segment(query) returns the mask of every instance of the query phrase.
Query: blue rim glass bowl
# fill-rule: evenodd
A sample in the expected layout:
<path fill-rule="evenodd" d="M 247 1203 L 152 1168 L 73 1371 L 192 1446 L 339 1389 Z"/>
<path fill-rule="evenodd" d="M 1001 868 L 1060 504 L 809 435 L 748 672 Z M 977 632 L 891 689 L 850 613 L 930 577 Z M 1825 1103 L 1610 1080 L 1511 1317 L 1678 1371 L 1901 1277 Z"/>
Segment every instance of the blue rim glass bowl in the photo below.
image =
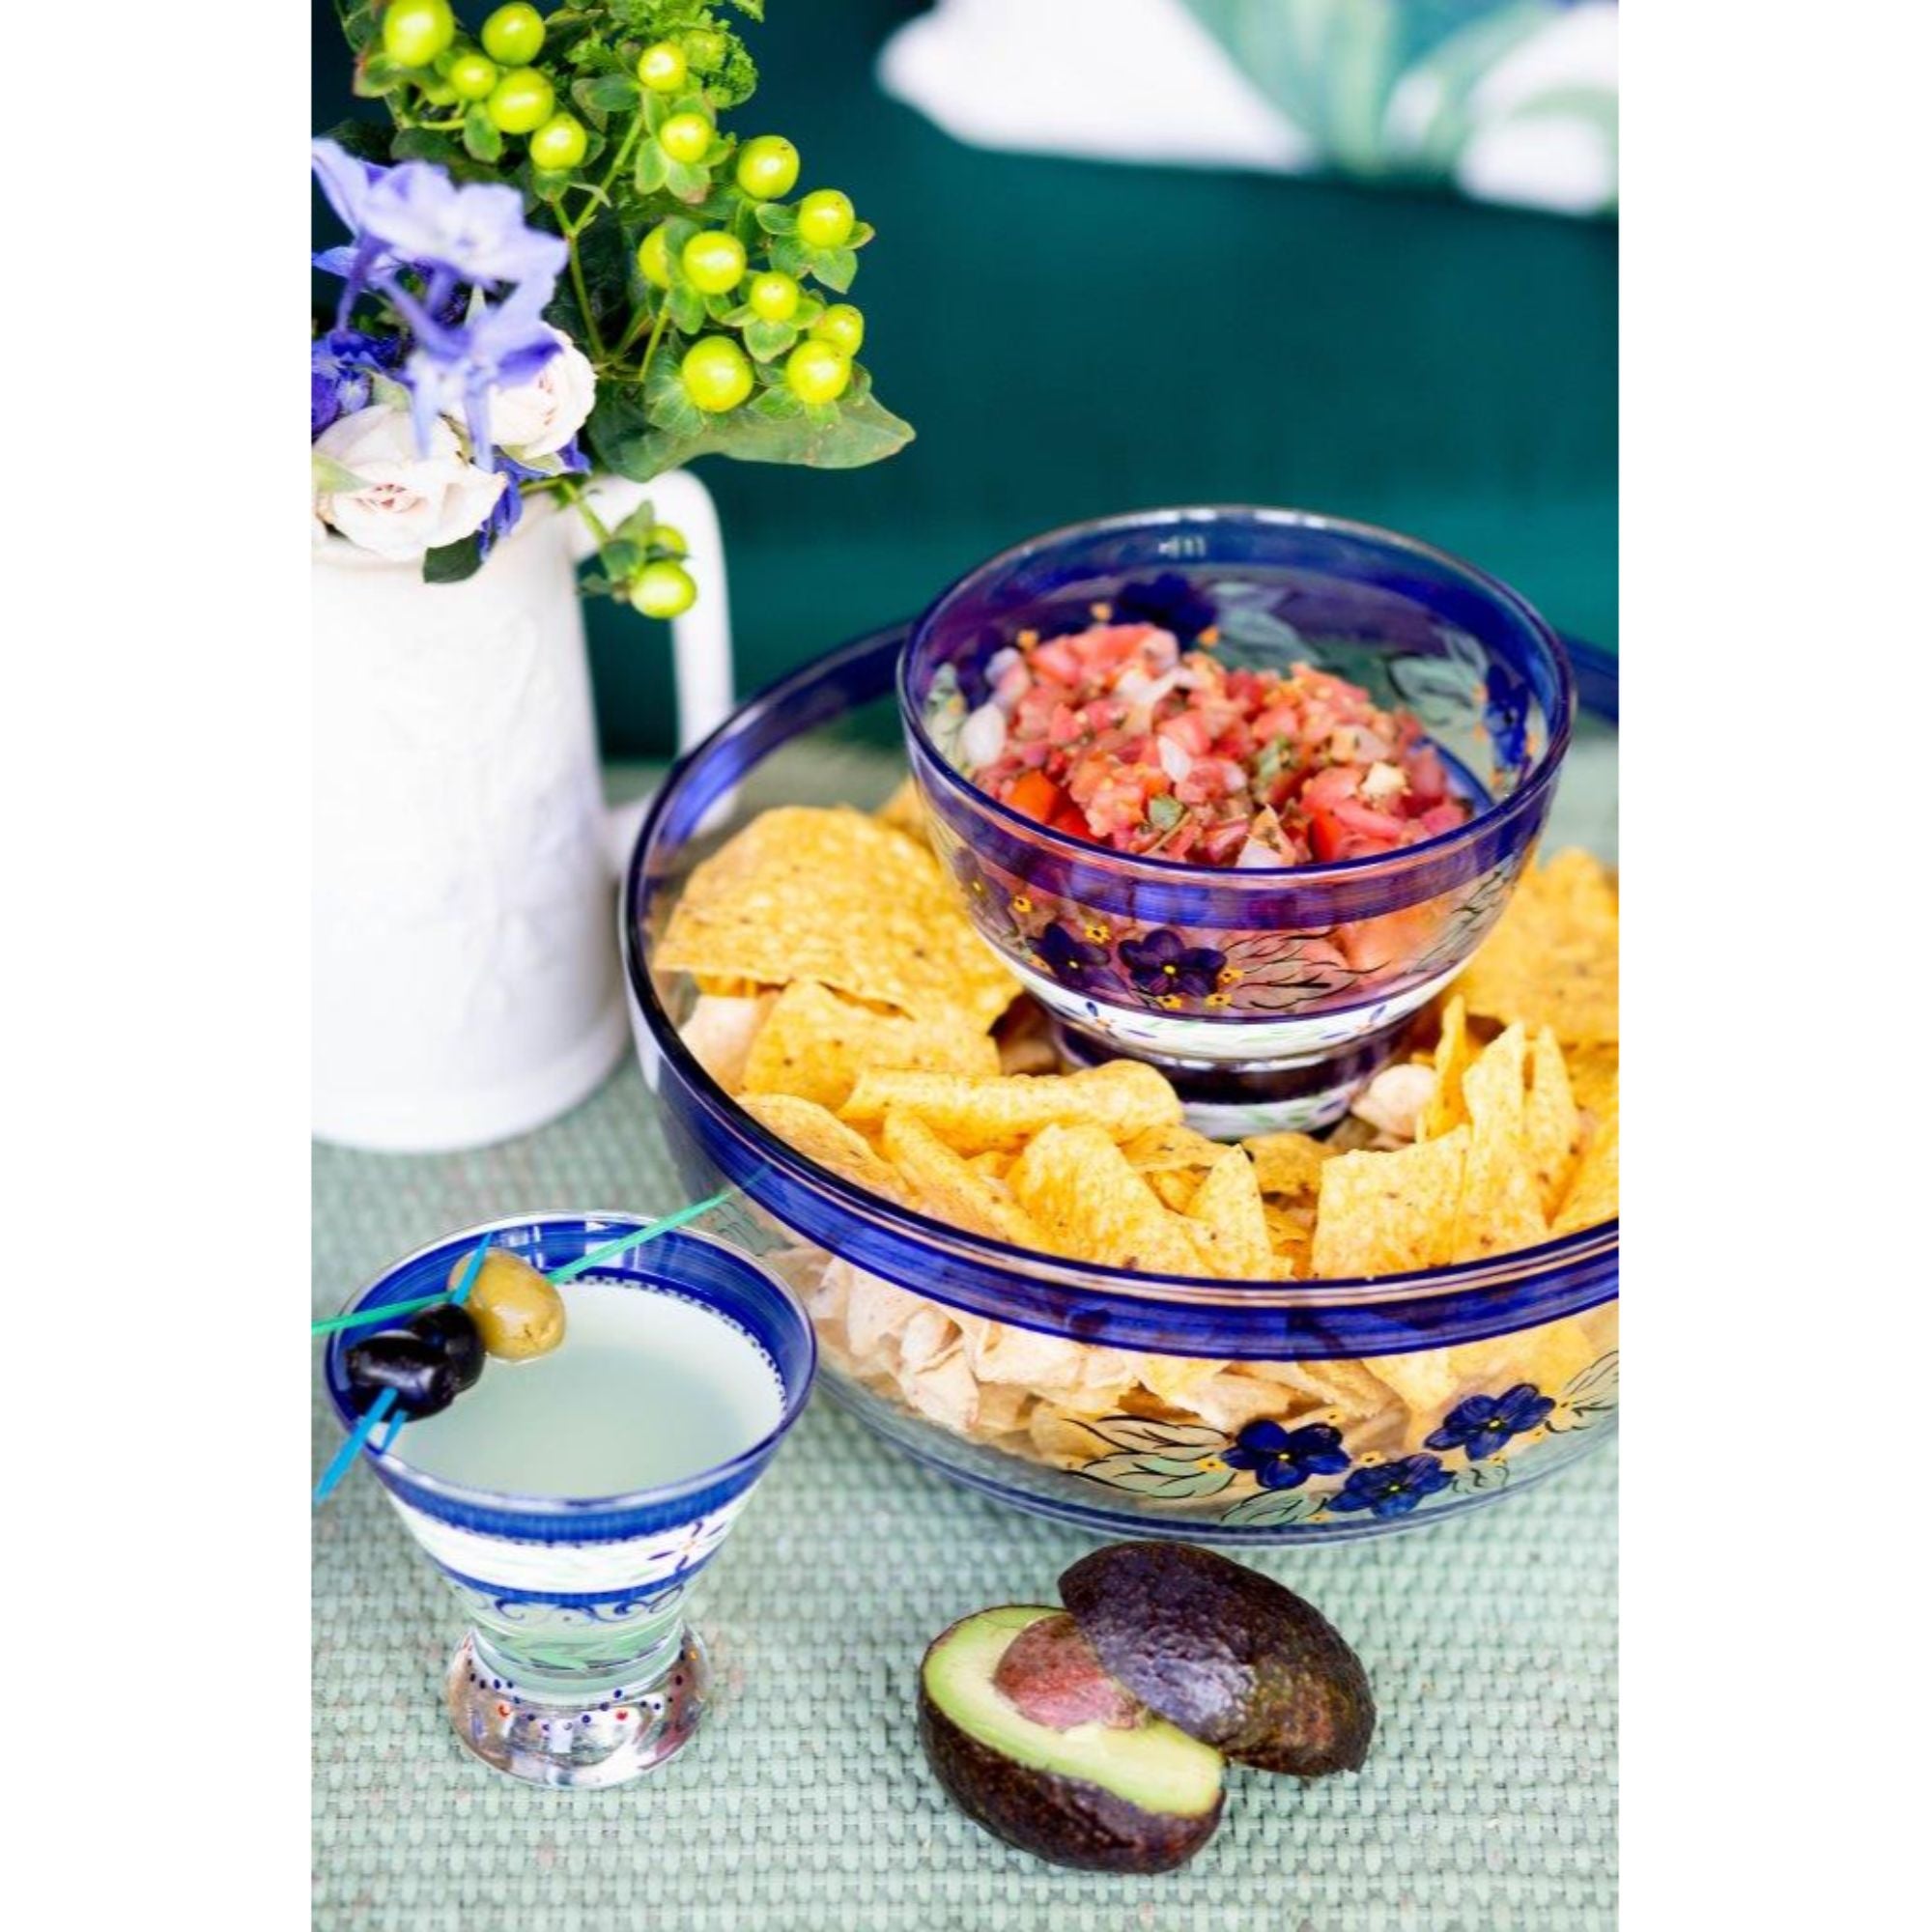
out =
<path fill-rule="evenodd" d="M 899 668 L 898 696 L 908 753 L 934 843 L 978 928 L 1058 1022 L 1073 1057 L 1124 1054 L 1159 1065 L 1180 1090 L 1193 1124 L 1217 1135 L 1331 1124 L 1370 1075 L 1398 1051 L 1407 1021 L 1463 964 L 1501 912 L 1547 814 L 1571 732 L 1574 686 L 1562 647 L 1544 620 L 1509 588 L 1433 547 L 1373 526 L 1282 509 L 1204 506 L 1135 513 L 1052 531 L 992 558 L 947 590 L 915 624 Z M 1302 660 L 1365 687 L 1378 704 L 1413 711 L 1441 752 L 1473 813 L 1463 826 L 1377 857 L 1293 867 L 1228 869 L 1125 854 L 1054 831 L 992 799 L 957 767 L 955 740 L 969 711 L 987 700 L 986 661 L 1027 629 L 1046 638 L 1085 628 L 1099 609 L 1117 622 L 1155 622 L 1187 643 L 1211 624 L 1217 659 L 1231 668 L 1285 669 Z"/>
<path fill-rule="evenodd" d="M 886 1439 L 955 1481 L 1023 1508 L 1109 1535 L 1166 1535 L 1240 1546 L 1361 1536 L 1477 1506 L 1559 1467 L 1608 1434 L 1616 1403 L 1617 1224 L 1607 1223 L 1521 1253 L 1408 1275 L 1293 1284 L 1158 1277 L 1078 1264 L 980 1238 L 869 1194 L 810 1162 L 750 1116 L 703 1067 L 680 1034 L 697 996 L 687 977 L 652 971 L 651 948 L 693 867 L 758 811 L 780 804 L 880 804 L 904 775 L 893 684 L 908 630 L 899 626 L 848 644 L 771 686 L 677 764 L 652 805 L 628 866 L 620 921 L 639 1059 L 687 1185 L 696 1193 L 728 1182 L 743 1195 L 735 1234 L 798 1289 L 819 1331 L 824 1386 Z M 1573 646 L 1584 709 L 1549 836 L 1614 855 L 1615 661 Z"/>
<path fill-rule="evenodd" d="M 411 1466 L 408 1427 L 386 1454 L 364 1453 L 404 1523 L 471 1619 L 445 1675 L 445 1705 L 461 1743 L 494 1768 L 549 1787 L 599 1788 L 629 1781 L 688 1744 L 702 1716 L 708 1671 L 702 1642 L 683 1618 L 688 1592 L 713 1557 L 809 1398 L 818 1359 L 813 1326 L 792 1290 L 743 1253 L 704 1235 L 675 1231 L 596 1268 L 588 1278 L 672 1293 L 710 1309 L 752 1337 L 777 1370 L 784 1396 L 778 1423 L 738 1456 L 683 1480 L 609 1496 L 528 1495 L 459 1484 Z M 349 1299 L 345 1309 L 373 1308 L 442 1291 L 454 1266 L 489 1233 L 495 1245 L 548 1272 L 643 1221 L 624 1213 L 542 1211 L 490 1223 L 440 1238 L 393 1264 Z M 339 1422 L 349 1431 L 358 1418 L 346 1379 L 345 1357 L 357 1334 L 334 1335 L 324 1355 L 324 1380 Z M 515 1374 L 515 1368 L 492 1363 L 485 1374 Z"/>

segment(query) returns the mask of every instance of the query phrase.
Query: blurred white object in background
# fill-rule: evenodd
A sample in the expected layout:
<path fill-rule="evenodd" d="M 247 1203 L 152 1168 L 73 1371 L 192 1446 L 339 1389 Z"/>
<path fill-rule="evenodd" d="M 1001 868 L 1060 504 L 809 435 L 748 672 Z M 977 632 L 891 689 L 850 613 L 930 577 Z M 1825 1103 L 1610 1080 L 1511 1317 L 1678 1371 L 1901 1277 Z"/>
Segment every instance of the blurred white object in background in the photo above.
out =
<path fill-rule="evenodd" d="M 1296 173 L 1330 167 L 1368 177 L 1449 182 L 1473 196 L 1576 214 L 1613 211 L 1617 194 L 1617 7 L 1605 0 L 938 0 L 932 11 L 899 28 L 880 54 L 881 85 L 960 140 L 987 147 L 1132 162 L 1219 166 Z"/>

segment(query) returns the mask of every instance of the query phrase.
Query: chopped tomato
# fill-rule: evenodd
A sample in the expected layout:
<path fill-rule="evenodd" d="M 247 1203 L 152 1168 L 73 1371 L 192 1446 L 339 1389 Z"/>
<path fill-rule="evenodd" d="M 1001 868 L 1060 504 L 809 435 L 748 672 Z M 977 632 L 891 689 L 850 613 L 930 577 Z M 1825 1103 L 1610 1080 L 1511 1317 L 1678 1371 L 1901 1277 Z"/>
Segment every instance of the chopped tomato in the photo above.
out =
<path fill-rule="evenodd" d="M 1035 769 L 1024 772 L 1007 791 L 1004 801 L 1016 810 L 1042 823 L 1049 823 L 1066 808 L 1067 802 L 1064 794 L 1043 770 Z"/>

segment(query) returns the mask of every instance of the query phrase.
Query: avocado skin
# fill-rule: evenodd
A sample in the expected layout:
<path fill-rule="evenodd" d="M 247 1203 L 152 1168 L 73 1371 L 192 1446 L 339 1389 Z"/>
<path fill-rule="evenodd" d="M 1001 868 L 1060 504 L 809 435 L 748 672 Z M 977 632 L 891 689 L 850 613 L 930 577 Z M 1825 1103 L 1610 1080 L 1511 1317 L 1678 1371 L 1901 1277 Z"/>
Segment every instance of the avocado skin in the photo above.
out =
<path fill-rule="evenodd" d="M 1214 1833 L 1225 1799 L 1218 1794 L 1212 1809 L 1193 1817 L 1147 1811 L 1093 1784 L 1024 1767 L 972 1738 L 936 1706 L 922 1681 L 919 1717 L 920 1739 L 936 1776 L 953 1802 L 980 1827 L 1018 1849 L 1054 1863 L 1079 1869 L 1148 1875 L 1173 1869 L 1190 1859 Z"/>
<path fill-rule="evenodd" d="M 1366 1672 L 1350 1647 L 1314 1607 L 1283 1586 L 1204 1548 L 1180 1543 L 1145 1541 L 1112 1545 L 1077 1561 L 1060 1577 L 1060 1594 L 1109 1672 L 1157 1714 L 1232 1758 L 1260 1768 L 1308 1778 L 1361 1767 L 1375 1725 L 1375 1703 Z"/>

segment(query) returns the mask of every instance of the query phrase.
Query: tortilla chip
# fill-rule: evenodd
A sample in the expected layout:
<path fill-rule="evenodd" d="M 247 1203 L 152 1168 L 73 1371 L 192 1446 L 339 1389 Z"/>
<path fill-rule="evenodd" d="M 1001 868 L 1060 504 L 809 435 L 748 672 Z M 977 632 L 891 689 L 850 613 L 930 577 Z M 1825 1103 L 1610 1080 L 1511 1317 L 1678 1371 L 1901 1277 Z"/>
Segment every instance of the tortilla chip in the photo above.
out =
<path fill-rule="evenodd" d="M 849 1182 L 899 1205 L 906 1205 L 904 1190 L 895 1174 L 861 1136 L 816 1103 L 782 1094 L 745 1095 L 741 1102 L 746 1111 L 806 1157 Z"/>
<path fill-rule="evenodd" d="M 1523 1143 L 1545 1216 L 1553 1215 L 1567 1189 L 1581 1141 L 1581 1123 L 1561 1048 L 1550 1029 L 1544 1028 L 1536 1037 L 1529 1060 L 1530 1085 L 1524 1103 Z"/>
<path fill-rule="evenodd" d="M 1580 850 L 1569 849 L 1522 876 L 1503 915 L 1456 983 L 1470 1013 L 1540 1030 L 1547 1024 L 1567 1046 L 1618 1038 L 1618 906 L 1615 886 L 1602 863 Z"/>
<path fill-rule="evenodd" d="M 989 1075 L 999 1072 L 998 1051 L 985 1030 L 951 1011 L 926 1018 L 881 1010 L 847 1000 L 812 980 L 796 980 L 777 997 L 744 1062 L 743 1086 L 746 1092 L 793 1094 L 836 1112 L 847 1098 L 865 1067 L 923 1068 Z"/>
<path fill-rule="evenodd" d="M 1144 1174 L 1179 1169 L 1209 1169 L 1225 1154 L 1227 1148 L 1182 1123 L 1147 1129 L 1126 1142 L 1122 1150 L 1131 1165 Z"/>
<path fill-rule="evenodd" d="M 1087 1123 L 1044 1126 L 1012 1168 L 1009 1179 L 1015 1197 L 1042 1231 L 1044 1246 L 1053 1253 L 1108 1266 L 1190 1276 L 1204 1272 L 1199 1252 L 1182 1220 L 1166 1209 L 1102 1129 Z"/>
<path fill-rule="evenodd" d="M 885 1155 L 897 1171 L 905 1190 L 919 1209 L 967 1232 L 1036 1250 L 1044 1245 L 1040 1232 L 1015 1202 L 1005 1183 L 975 1169 L 938 1139 L 917 1116 L 896 1108 L 886 1115 L 882 1137 Z"/>
<path fill-rule="evenodd" d="M 1352 1113 L 1397 1144 L 1427 1136 L 1421 1131 L 1424 1116 L 1433 1103 L 1437 1088 L 1436 1075 L 1429 1065 L 1399 1061 L 1380 1069 L 1350 1104 Z"/>
<path fill-rule="evenodd" d="M 1374 1275 L 1430 1267 L 1449 1261 L 1472 1134 L 1466 1125 L 1436 1139 L 1393 1151 L 1358 1151 L 1338 1156 L 1322 1168 L 1312 1261 L 1314 1275 L 1324 1277 Z"/>
<path fill-rule="evenodd" d="M 1336 1154 L 1337 1150 L 1304 1133 L 1283 1131 L 1249 1138 L 1241 1143 L 1254 1160 L 1258 1186 L 1264 1195 L 1303 1196 L 1318 1191 L 1323 1165 Z"/>
<path fill-rule="evenodd" d="M 1574 1097 L 1578 1108 L 1598 1119 L 1617 1109 L 1619 1091 L 1619 1051 L 1616 1041 L 1575 1046 L 1566 1051 L 1566 1065 Z"/>
<path fill-rule="evenodd" d="M 1469 1118 L 1469 1152 L 1449 1260 L 1465 1261 L 1533 1246 L 1548 1238 L 1548 1232 L 1525 1130 L 1525 1038 L 1521 1026 L 1511 1026 L 1486 1048 L 1463 1077 L 1463 1099 Z"/>
<path fill-rule="evenodd" d="M 735 1095 L 743 1090 L 746 1064 L 757 1035 L 773 1006 L 775 996 L 761 992 L 748 999 L 700 993 L 679 1035 L 697 1062 L 727 1094 Z"/>
<path fill-rule="evenodd" d="M 1254 1162 L 1245 1150 L 1236 1147 L 1226 1149 L 1200 1185 L 1187 1209 L 1197 1246 L 1201 1249 L 1206 1271 L 1229 1279 L 1271 1279 L 1273 1256 Z"/>
<path fill-rule="evenodd" d="M 979 1078 L 959 1074 L 868 1070 L 862 1075 L 840 1117 L 860 1126 L 880 1122 L 890 1108 L 917 1113 L 954 1151 L 971 1154 L 991 1149 L 1018 1147 L 1039 1128 L 1054 1124 L 1090 1124 L 1102 1130 L 1110 1142 L 1124 1142 L 1149 1128 L 1179 1123 L 1181 1111 L 1179 1097 L 1158 1072 L 1135 1061 L 1115 1061 L 1067 1076 L 998 1076 Z"/>
<path fill-rule="evenodd" d="M 1440 1032 L 1434 1054 L 1435 1091 L 1421 1117 L 1417 1138 L 1435 1138 L 1468 1120 L 1463 1096 L 1463 1078 L 1477 1051 L 1467 1030 L 1467 1010 L 1464 999 L 1459 994 L 1452 996 L 1444 1009 Z"/>
<path fill-rule="evenodd" d="M 928 1016 L 952 1012 L 984 1030 L 1006 1009 L 1017 991 L 1016 982 L 975 932 L 935 858 L 893 828 L 852 810 L 788 807 L 765 811 L 693 872 L 651 958 L 655 968 L 778 986 L 808 978 L 863 1000 Z"/>
<path fill-rule="evenodd" d="M 927 824 L 918 786 L 909 773 L 872 814 L 878 821 L 902 833 L 923 845 L 928 843 Z"/>
<path fill-rule="evenodd" d="M 1552 1222 L 1551 1234 L 1564 1236 L 1618 1217 L 1619 1118 L 1614 1094 L 1592 1127 L 1568 1190 Z"/>
<path fill-rule="evenodd" d="M 1000 1058 L 1000 1071 L 1008 1075 L 1052 1073 L 1063 1070 L 1052 1030 L 1043 1009 L 1031 1000 L 1016 1001 L 1001 1021 L 994 1035 Z"/>
<path fill-rule="evenodd" d="M 1190 1207 L 1200 1187 L 1202 1176 L 1197 1169 L 1156 1169 L 1143 1172 L 1142 1177 L 1163 1205 L 1176 1212 L 1184 1214 Z"/>

